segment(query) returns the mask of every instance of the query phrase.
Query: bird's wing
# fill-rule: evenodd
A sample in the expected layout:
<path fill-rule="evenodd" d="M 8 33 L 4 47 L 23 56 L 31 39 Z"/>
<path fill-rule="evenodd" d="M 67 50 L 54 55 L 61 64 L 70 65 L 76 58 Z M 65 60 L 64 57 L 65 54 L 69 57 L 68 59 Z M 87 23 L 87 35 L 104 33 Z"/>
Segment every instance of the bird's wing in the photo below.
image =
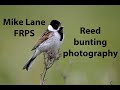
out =
<path fill-rule="evenodd" d="M 31 51 L 36 49 L 39 45 L 45 41 L 50 37 L 53 36 L 53 32 L 51 31 L 46 30 L 42 35 L 41 37 L 40 35 L 40 37 L 35 44 Z"/>

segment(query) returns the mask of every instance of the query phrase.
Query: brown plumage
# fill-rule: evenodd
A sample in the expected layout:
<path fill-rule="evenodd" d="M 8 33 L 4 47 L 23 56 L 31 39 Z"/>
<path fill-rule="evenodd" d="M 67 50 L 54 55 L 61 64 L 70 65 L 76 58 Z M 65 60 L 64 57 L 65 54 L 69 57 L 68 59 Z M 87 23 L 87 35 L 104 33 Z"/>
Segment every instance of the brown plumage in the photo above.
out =
<path fill-rule="evenodd" d="M 51 32 L 52 34 L 52 31 L 50 31 L 46 30 L 40 37 L 35 44 L 31 51 L 34 50 L 42 43 L 50 37 L 50 33 L 51 35 L 52 36 Z"/>

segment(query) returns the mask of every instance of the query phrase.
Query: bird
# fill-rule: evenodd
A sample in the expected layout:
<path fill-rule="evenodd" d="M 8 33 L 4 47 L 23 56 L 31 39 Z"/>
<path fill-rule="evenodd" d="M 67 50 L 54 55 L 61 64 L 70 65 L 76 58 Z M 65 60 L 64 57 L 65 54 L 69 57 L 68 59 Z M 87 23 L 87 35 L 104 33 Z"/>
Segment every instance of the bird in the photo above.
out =
<path fill-rule="evenodd" d="M 63 32 L 64 26 L 61 26 L 61 22 L 58 20 L 51 20 L 50 24 L 48 26 L 47 30 L 43 31 L 45 32 L 43 33 L 42 34 L 37 41 L 34 46 L 31 50 L 32 52 L 34 49 L 34 53 L 33 51 L 32 55 L 26 63 L 23 68 L 23 71 L 24 69 L 28 71 L 32 65 L 32 64 L 38 55 L 44 52 L 46 52 L 50 50 L 54 51 L 55 50 L 59 49 L 64 40 L 64 33 Z"/>

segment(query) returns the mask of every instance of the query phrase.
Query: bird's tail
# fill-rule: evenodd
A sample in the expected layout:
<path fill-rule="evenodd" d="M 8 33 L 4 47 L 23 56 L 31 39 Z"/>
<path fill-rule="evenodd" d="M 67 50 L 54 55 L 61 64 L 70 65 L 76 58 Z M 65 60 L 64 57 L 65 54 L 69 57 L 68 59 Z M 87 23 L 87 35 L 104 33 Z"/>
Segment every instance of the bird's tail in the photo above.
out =
<path fill-rule="evenodd" d="M 33 65 L 32 64 L 36 57 L 31 57 L 24 66 L 23 69 L 26 69 L 28 72 L 29 68 Z"/>

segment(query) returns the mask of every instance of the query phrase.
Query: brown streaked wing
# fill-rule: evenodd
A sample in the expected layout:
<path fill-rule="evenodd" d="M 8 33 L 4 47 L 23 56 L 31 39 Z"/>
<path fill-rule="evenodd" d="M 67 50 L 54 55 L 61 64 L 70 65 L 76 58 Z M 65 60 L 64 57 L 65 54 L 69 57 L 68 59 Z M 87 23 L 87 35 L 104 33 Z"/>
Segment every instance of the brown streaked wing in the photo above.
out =
<path fill-rule="evenodd" d="M 52 32 L 53 31 L 49 31 L 47 29 L 37 41 L 31 51 L 36 49 L 38 46 L 46 40 L 47 40 L 49 36 Z"/>

